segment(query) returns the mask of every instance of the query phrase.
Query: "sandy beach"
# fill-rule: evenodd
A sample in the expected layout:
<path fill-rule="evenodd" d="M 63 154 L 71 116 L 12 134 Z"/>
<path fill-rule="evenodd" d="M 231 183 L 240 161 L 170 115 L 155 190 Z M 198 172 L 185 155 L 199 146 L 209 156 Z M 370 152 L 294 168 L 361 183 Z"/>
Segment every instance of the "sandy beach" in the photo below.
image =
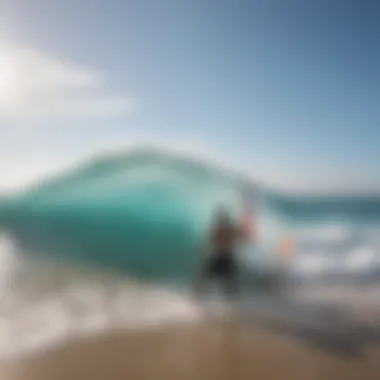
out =
<path fill-rule="evenodd" d="M 360 290 L 334 288 L 322 289 L 314 292 L 306 291 L 288 298 L 274 300 L 271 305 L 259 303 L 259 297 L 251 295 L 257 306 L 235 314 L 217 313 L 213 315 L 204 315 L 201 308 L 186 294 L 136 281 L 111 273 L 100 272 L 90 269 L 67 267 L 50 263 L 28 263 L 16 270 L 11 277 L 1 300 L 0 314 L 1 340 L 0 370 L 1 380 L 29 380 L 166 379 L 249 380 L 256 379 L 307 380 L 378 380 L 380 376 L 380 330 L 378 326 L 379 307 L 377 286 Z"/>
<path fill-rule="evenodd" d="M 46 351 L 27 358 L 3 362 L 2 379 L 8 380 L 113 379 L 183 379 L 234 380 L 238 379 L 327 380 L 352 379 L 375 380 L 379 378 L 380 368 L 380 350 L 373 347 L 366 348 L 363 356 L 350 358 L 337 356 L 294 338 L 262 328 L 254 321 L 243 321 L 235 318 L 222 321 L 207 321 L 191 325 L 179 324 L 156 329 L 125 332 L 121 331 L 108 332 L 100 336 L 77 339 L 50 348 Z"/>

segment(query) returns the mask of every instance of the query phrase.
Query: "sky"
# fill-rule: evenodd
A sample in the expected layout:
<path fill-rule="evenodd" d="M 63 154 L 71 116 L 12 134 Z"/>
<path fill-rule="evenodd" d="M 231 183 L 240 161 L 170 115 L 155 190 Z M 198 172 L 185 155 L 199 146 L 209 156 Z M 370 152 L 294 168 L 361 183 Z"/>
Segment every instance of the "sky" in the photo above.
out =
<path fill-rule="evenodd" d="M 380 149 L 380 108 L 378 104 L 380 97 L 380 2 L 365 0 L 160 0 L 0 0 L 0 191 L 12 191 L 96 153 L 148 142 L 204 156 L 247 173 L 254 179 L 271 185 L 296 191 L 336 191 L 367 192 L 380 191 Z"/>

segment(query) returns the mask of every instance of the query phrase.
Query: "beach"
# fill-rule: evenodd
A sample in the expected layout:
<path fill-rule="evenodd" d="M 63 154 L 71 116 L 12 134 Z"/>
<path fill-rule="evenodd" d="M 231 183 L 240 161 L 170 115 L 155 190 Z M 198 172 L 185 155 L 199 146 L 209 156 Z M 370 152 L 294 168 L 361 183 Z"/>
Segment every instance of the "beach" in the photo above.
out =
<path fill-rule="evenodd" d="M 272 302 L 268 302 L 268 296 L 250 295 L 251 306 L 232 310 L 214 309 L 193 299 L 189 293 L 151 283 L 145 283 L 113 272 L 32 260 L 7 267 L 9 275 L 3 289 L 0 311 L 0 374 L 2 380 L 119 379 L 181 379 L 234 380 L 239 379 L 326 380 L 378 380 L 380 372 L 380 329 L 377 322 L 380 310 L 378 299 L 379 287 L 375 286 L 361 289 L 332 287 L 291 292 L 288 297 L 272 298 Z"/>
<path fill-rule="evenodd" d="M 336 356 L 292 338 L 264 329 L 252 320 L 244 321 L 239 317 L 215 321 L 209 320 L 194 324 L 178 324 L 159 328 L 135 331 L 114 331 L 91 337 L 70 340 L 31 357 L 3 362 L 2 379 L 6 380 L 99 379 L 188 379 L 229 380 L 241 379 L 326 380 L 353 379 L 375 380 L 379 378 L 380 368 L 380 349 L 368 348 L 362 357 L 349 359 Z"/>

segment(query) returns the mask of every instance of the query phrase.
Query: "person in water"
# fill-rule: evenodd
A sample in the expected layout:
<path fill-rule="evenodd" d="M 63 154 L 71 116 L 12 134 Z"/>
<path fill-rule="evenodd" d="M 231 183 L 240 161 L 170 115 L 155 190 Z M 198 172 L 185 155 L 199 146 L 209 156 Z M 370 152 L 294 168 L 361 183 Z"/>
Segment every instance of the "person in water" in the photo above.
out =
<path fill-rule="evenodd" d="M 236 259 L 236 252 L 238 245 L 249 239 L 252 235 L 252 225 L 250 217 L 244 217 L 241 223 L 235 223 L 232 218 L 227 209 L 220 207 L 216 211 L 212 228 L 208 237 L 209 245 L 206 259 L 204 260 L 201 272 L 201 279 L 200 284 L 203 289 L 205 281 L 214 277 L 218 278 L 223 284 L 227 297 L 235 297 L 238 289 L 238 271 Z"/>

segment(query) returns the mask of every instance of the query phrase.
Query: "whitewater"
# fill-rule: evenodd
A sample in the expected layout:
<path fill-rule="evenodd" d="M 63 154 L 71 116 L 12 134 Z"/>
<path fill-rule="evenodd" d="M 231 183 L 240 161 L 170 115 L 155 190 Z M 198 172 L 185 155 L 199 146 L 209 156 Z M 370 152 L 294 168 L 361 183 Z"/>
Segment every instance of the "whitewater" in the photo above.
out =
<path fill-rule="evenodd" d="M 314 293 L 308 289 L 306 297 L 342 299 L 341 286 L 376 283 L 380 278 L 380 197 L 315 197 L 285 194 L 258 185 L 241 175 L 214 165 L 209 162 L 156 149 L 141 148 L 90 160 L 80 166 L 34 185 L 21 193 L 0 199 L 0 249 L 1 259 L 0 356 L 11 357 L 44 349 L 54 342 L 83 334 L 100 332 L 112 328 L 132 328 L 154 326 L 180 321 L 193 322 L 202 317 L 203 312 L 188 293 L 194 281 L 204 249 L 206 235 L 214 208 L 220 204 L 227 205 L 237 219 L 242 195 L 248 200 L 258 222 L 259 240 L 255 245 L 245 245 L 239 252 L 243 298 L 250 305 L 258 289 L 272 290 L 285 285 L 305 289 L 312 283 Z M 279 261 L 277 247 L 283 237 L 295 239 L 297 248 L 294 257 L 286 263 Z M 378 294 L 377 287 L 372 285 L 371 297 Z M 315 291 L 331 284 L 328 291 Z"/>

